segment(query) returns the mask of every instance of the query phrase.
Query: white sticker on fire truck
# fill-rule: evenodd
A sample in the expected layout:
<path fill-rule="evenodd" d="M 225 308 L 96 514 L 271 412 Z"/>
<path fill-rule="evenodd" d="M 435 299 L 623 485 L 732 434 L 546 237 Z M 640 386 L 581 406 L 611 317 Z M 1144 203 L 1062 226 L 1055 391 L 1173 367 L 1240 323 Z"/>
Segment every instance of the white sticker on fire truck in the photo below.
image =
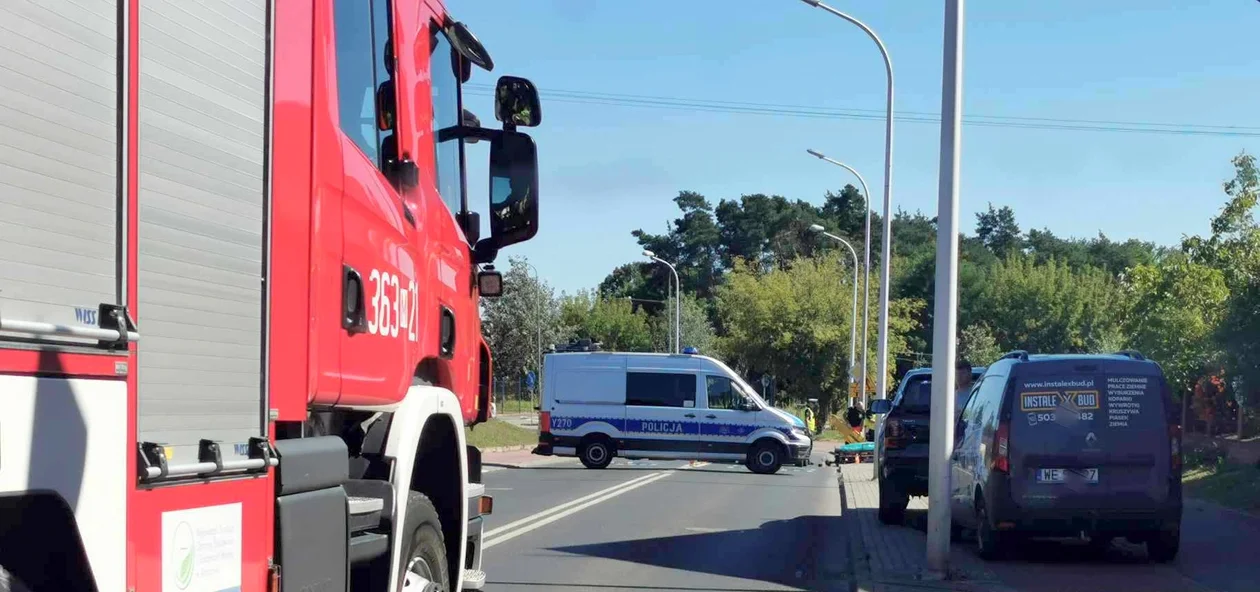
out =
<path fill-rule="evenodd" d="M 162 513 L 162 592 L 239 592 L 241 588 L 242 538 L 241 503 L 166 512 Z"/>
<path fill-rule="evenodd" d="M 367 317 L 367 327 L 370 334 L 396 338 L 401 336 L 409 341 L 417 341 L 417 314 L 418 294 L 417 285 L 414 280 L 405 280 L 394 274 L 372 268 L 369 277 L 371 295 Z M 407 281 L 406 285 L 401 283 Z"/>

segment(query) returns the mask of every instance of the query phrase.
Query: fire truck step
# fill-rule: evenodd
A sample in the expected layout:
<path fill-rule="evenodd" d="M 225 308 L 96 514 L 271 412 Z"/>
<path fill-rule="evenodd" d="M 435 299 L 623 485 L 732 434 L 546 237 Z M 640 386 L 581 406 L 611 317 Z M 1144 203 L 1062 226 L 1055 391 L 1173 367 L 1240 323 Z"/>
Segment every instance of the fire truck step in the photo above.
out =
<path fill-rule="evenodd" d="M 463 572 L 463 590 L 479 590 L 483 588 L 486 582 L 486 575 L 484 571 L 472 569 L 465 569 Z"/>
<path fill-rule="evenodd" d="M 349 542 L 348 556 L 351 566 L 361 565 L 387 554 L 389 550 L 389 537 L 385 534 L 367 532 L 352 536 Z"/>
<path fill-rule="evenodd" d="M 390 485 L 387 481 L 349 479 L 343 483 L 348 499 L 348 507 L 350 530 L 352 534 L 368 531 L 382 531 L 383 519 L 393 514 L 393 493 Z"/>
<path fill-rule="evenodd" d="M 348 500 L 350 533 L 356 533 L 377 528 L 380 524 L 385 501 L 379 498 L 351 496 Z"/>

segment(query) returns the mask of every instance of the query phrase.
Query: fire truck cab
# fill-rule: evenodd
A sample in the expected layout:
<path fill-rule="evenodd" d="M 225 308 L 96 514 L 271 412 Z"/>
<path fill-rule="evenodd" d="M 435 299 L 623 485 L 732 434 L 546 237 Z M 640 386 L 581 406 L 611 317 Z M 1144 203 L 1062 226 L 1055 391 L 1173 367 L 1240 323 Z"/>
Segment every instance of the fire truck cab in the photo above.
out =
<path fill-rule="evenodd" d="M 489 418 L 491 357 L 480 331 L 478 299 L 500 294 L 502 279 L 490 266 L 501 248 L 532 238 L 538 230 L 537 149 L 520 129 L 541 123 L 538 93 L 529 80 L 504 75 L 494 88 L 497 129 L 484 128 L 463 103 L 463 84 L 494 61 L 479 40 L 437 0 L 17 0 L 0 4 L 0 406 L 0 591 L 119 591 L 451 590 L 481 588 L 481 520 L 493 507 L 480 482 L 480 452 L 465 444 L 463 428 Z M 467 193 L 465 162 L 484 146 L 489 165 L 488 237 Z"/>

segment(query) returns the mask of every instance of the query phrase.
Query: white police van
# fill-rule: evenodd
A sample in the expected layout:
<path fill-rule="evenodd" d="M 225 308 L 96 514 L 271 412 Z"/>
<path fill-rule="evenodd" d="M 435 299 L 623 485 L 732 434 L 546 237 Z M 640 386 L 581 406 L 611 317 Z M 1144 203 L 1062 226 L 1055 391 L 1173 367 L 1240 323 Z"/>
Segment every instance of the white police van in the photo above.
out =
<path fill-rule="evenodd" d="M 633 459 L 664 459 L 741 461 L 754 473 L 775 474 L 784 462 L 806 465 L 813 445 L 801 419 L 769 405 L 744 381 L 721 361 L 701 355 L 598 352 L 550 353 L 544 357 L 544 379 L 540 413 L 539 445 L 533 452 L 541 455 L 578 456 L 587 468 L 606 468 L 614 456 Z"/>

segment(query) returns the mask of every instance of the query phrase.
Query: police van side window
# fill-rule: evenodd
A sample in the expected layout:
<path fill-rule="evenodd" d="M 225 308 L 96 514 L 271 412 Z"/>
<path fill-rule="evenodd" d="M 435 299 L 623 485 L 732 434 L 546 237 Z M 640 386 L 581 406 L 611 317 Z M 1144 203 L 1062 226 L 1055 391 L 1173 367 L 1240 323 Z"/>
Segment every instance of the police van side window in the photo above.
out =
<path fill-rule="evenodd" d="M 734 389 L 732 382 L 729 378 L 720 376 L 707 376 L 706 380 L 708 408 L 713 409 L 733 410 L 738 408 L 738 403 L 741 396 Z"/>
<path fill-rule="evenodd" d="M 695 407 L 697 376 L 693 374 L 667 373 L 628 372 L 626 382 L 626 405 L 631 406 L 679 407 Z"/>

